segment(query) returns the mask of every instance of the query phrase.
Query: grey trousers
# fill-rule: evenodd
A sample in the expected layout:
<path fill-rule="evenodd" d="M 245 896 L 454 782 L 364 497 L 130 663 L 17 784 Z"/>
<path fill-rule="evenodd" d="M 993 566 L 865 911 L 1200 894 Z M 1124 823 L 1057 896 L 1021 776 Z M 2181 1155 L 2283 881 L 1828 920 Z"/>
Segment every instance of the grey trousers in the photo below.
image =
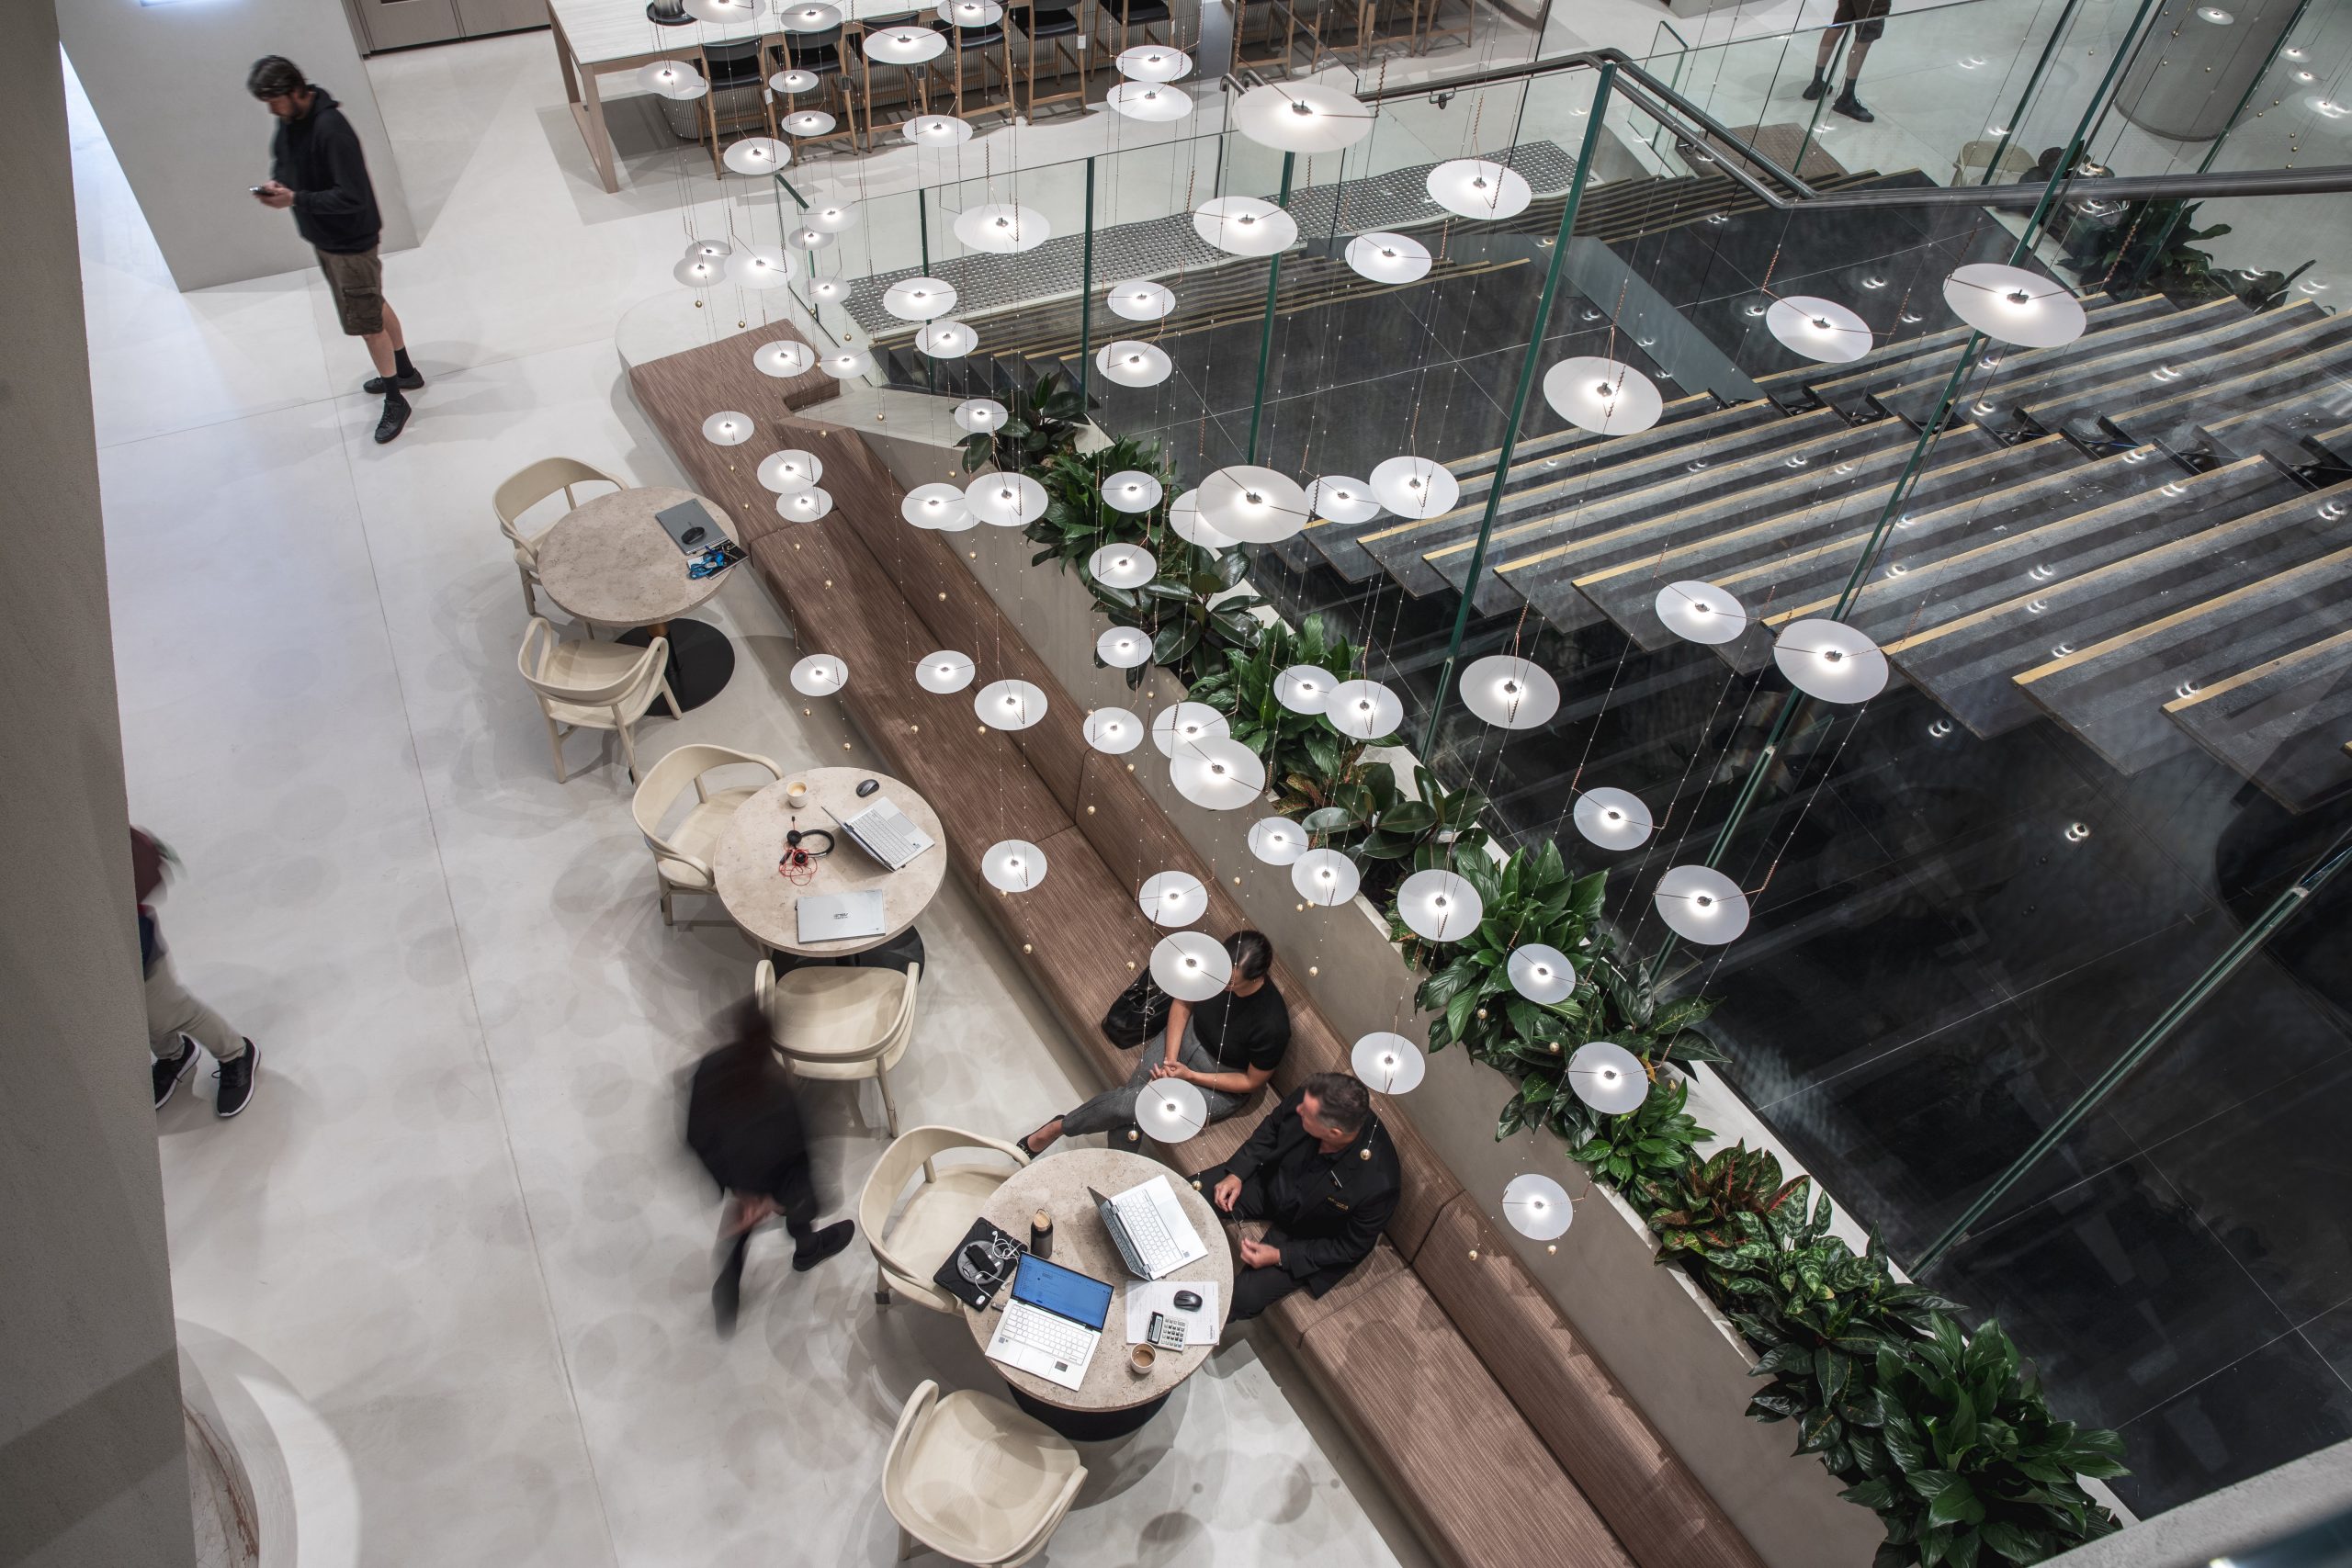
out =
<path fill-rule="evenodd" d="M 1062 1116 L 1064 1136 L 1098 1133 L 1115 1133 L 1135 1124 L 1135 1109 L 1141 1091 L 1150 1080 L 1152 1070 L 1165 1059 L 1164 1032 L 1143 1043 L 1137 1066 L 1124 1085 L 1091 1098 Z M 1198 1072 L 1213 1074 L 1227 1071 L 1201 1046 L 1189 1021 L 1177 1060 Z M 1243 1107 L 1247 1098 L 1203 1088 L 1210 1122 L 1226 1120 Z"/>
<path fill-rule="evenodd" d="M 144 995 L 152 1057 L 174 1057 L 180 1052 L 179 1036 L 186 1035 L 220 1062 L 241 1056 L 248 1046 L 244 1037 L 214 1010 L 188 991 L 176 976 L 168 953 L 159 954 L 153 971 L 145 977 Z"/>

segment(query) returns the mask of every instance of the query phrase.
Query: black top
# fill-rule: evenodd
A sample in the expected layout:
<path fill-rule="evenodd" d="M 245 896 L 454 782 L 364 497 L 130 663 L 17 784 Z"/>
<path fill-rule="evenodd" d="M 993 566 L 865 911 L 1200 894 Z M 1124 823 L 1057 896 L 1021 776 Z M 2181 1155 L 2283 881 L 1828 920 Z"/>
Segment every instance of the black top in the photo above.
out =
<path fill-rule="evenodd" d="M 272 178 L 295 193 L 291 209 L 299 234 L 320 251 L 336 254 L 359 254 L 376 248 L 382 225 L 358 138 L 331 95 L 312 85 L 313 101 L 306 115 L 279 121 L 272 144 Z"/>
<path fill-rule="evenodd" d="M 1290 1041 L 1291 1027 L 1286 1004 L 1270 976 L 1251 994 L 1244 998 L 1228 989 L 1192 1008 L 1190 1029 L 1221 1070 L 1238 1071 L 1253 1066 L 1271 1071 L 1278 1066 Z"/>
<path fill-rule="evenodd" d="M 1401 1196 L 1401 1167 L 1392 1141 L 1374 1114 L 1354 1139 L 1338 1154 L 1326 1154 L 1297 1116 L 1303 1089 L 1288 1095 L 1225 1165 L 1202 1173 L 1193 1184 L 1206 1194 L 1227 1174 L 1242 1178 L 1246 1193 L 1236 1213 L 1269 1221 L 1268 1242 L 1280 1249 L 1283 1269 L 1319 1298 L 1374 1250 Z"/>
<path fill-rule="evenodd" d="M 731 1043 L 710 1053 L 699 1062 L 693 1076 L 686 1122 L 686 1142 L 721 1189 L 786 1200 L 805 1184 L 808 1156 L 805 1135 L 788 1073 L 764 1050 L 746 1051 Z"/>

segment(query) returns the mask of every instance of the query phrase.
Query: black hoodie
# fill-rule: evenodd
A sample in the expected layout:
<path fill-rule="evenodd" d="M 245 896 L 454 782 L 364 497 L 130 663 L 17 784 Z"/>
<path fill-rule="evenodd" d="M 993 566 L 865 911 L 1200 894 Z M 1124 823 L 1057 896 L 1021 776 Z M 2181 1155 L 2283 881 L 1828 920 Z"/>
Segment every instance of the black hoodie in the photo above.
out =
<path fill-rule="evenodd" d="M 381 224 L 359 139 L 330 94 L 311 84 L 314 97 L 309 111 L 299 118 L 280 120 L 272 143 L 272 178 L 295 193 L 291 209 L 300 235 L 320 251 L 339 254 L 362 254 L 377 246 Z"/>

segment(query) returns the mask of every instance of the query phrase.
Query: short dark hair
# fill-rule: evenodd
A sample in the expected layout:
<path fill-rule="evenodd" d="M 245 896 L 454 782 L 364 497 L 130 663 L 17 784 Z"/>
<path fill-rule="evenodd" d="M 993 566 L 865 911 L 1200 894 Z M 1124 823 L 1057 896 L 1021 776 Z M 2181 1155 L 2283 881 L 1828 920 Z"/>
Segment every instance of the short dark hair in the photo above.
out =
<path fill-rule="evenodd" d="M 1365 1085 L 1352 1075 L 1335 1072 L 1313 1074 L 1302 1087 L 1302 1092 L 1317 1099 L 1322 1120 L 1351 1134 L 1361 1132 L 1371 1113 L 1370 1091 Z"/>
<path fill-rule="evenodd" d="M 266 99 L 289 95 L 307 87 L 307 78 L 300 67 L 282 56 L 269 55 L 257 60 L 250 69 L 247 80 L 248 90 L 255 98 Z"/>
<path fill-rule="evenodd" d="M 1225 945 L 1238 978 L 1253 981 L 1264 977 L 1270 970 L 1273 956 L 1273 947 L 1269 938 L 1255 929 L 1245 929 L 1237 931 L 1227 938 Z"/>

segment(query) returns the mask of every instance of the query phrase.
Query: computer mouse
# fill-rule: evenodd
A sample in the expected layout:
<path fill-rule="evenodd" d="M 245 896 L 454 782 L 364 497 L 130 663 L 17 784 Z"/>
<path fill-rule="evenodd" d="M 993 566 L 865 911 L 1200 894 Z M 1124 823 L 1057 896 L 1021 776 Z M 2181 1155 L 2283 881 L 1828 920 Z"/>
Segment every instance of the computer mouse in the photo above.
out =
<path fill-rule="evenodd" d="M 860 783 L 856 788 L 856 795 L 861 797 L 870 795 L 879 788 L 878 779 L 868 778 Z"/>
<path fill-rule="evenodd" d="M 682 537 L 682 542 L 686 545 L 691 546 L 706 536 L 706 529 L 700 526 L 695 526 L 688 530 Z"/>
<path fill-rule="evenodd" d="M 1201 1308 L 1203 1303 L 1201 1296 L 1197 1293 L 1190 1291 L 1179 1291 L 1173 1295 L 1172 1303 L 1178 1310 L 1189 1312 L 1197 1311 Z"/>

